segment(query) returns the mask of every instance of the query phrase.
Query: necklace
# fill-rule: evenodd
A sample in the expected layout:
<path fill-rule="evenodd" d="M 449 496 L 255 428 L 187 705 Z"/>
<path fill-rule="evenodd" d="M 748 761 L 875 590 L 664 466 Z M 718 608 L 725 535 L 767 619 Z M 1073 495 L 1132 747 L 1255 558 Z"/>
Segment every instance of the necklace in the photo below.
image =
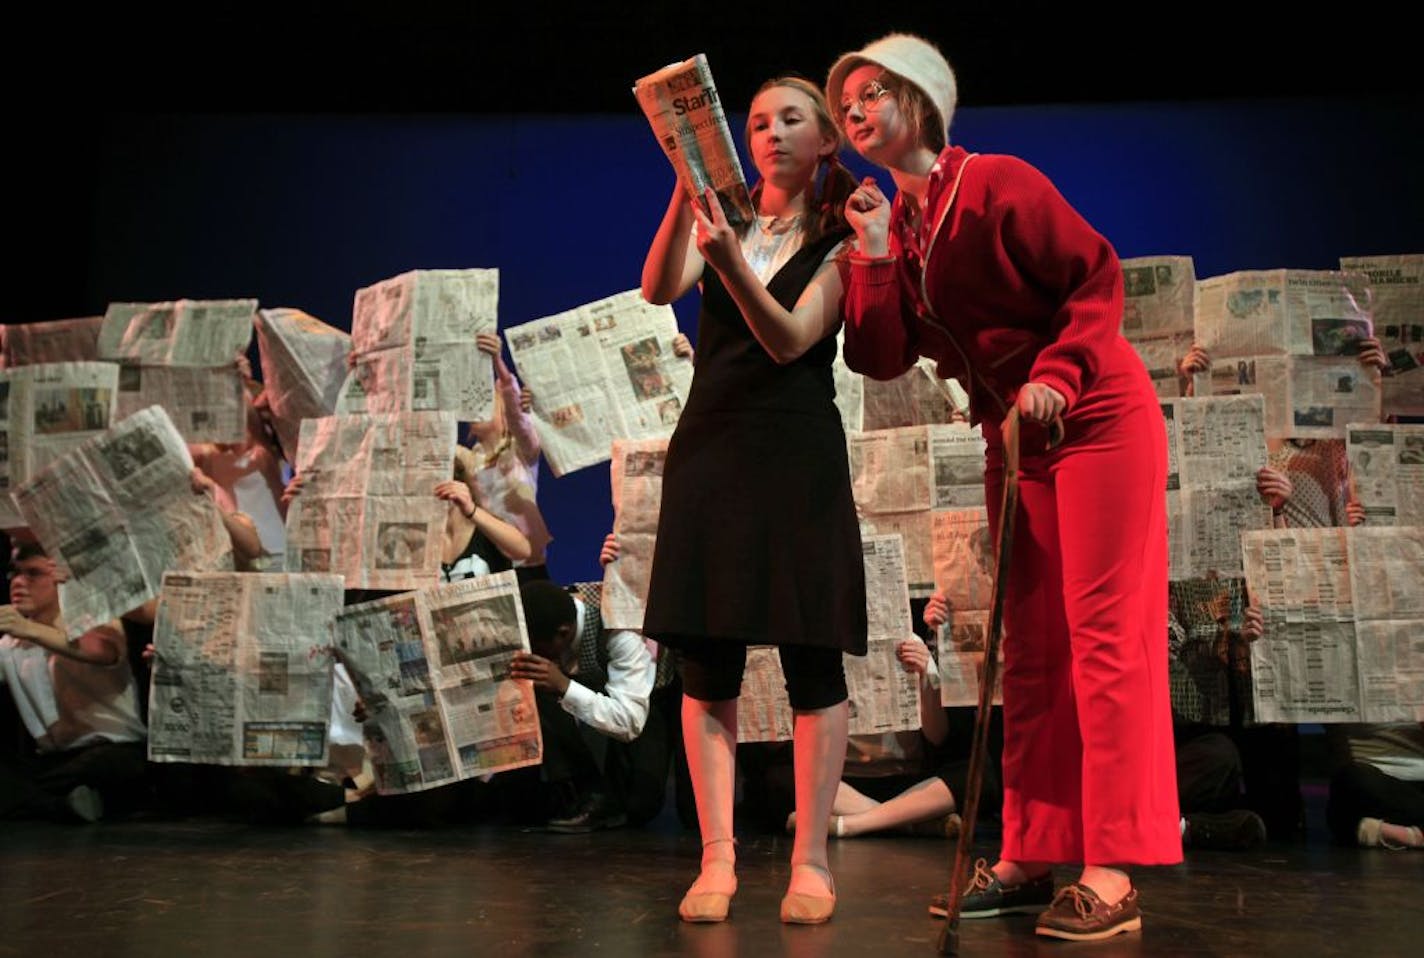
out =
<path fill-rule="evenodd" d="M 799 212 L 788 216 L 781 216 L 761 215 L 757 216 L 757 225 L 765 235 L 783 235 L 798 226 L 803 214 Z"/>

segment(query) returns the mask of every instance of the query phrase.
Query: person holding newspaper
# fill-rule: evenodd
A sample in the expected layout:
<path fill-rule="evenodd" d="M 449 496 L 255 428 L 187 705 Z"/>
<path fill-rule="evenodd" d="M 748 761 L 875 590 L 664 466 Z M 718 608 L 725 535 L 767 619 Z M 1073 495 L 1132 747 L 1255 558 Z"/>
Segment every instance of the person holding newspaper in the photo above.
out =
<path fill-rule="evenodd" d="M 836 159 L 840 139 L 819 88 L 802 78 L 781 77 L 765 83 L 752 100 L 745 140 L 762 180 L 752 194 L 758 216 L 740 231 L 730 226 L 714 191 L 692 199 L 679 181 L 644 263 L 641 293 L 655 305 L 671 302 L 702 282 L 697 361 L 687 404 L 671 437 L 643 632 L 683 656 L 683 731 L 703 844 L 701 873 L 679 905 L 679 916 L 690 922 L 725 920 L 736 887 L 733 815 L 737 706 L 748 645 L 779 645 L 794 718 L 797 827 L 788 890 L 780 906 L 784 923 L 824 923 L 834 912 L 836 892 L 828 867 L 826 826 L 846 753 L 848 710 L 842 653 L 865 654 L 867 637 L 864 574 L 845 443 L 831 379 L 842 286 L 835 259 L 847 232 L 841 210 L 854 182 Z"/>
<path fill-rule="evenodd" d="M 918 37 L 894 33 L 836 61 L 826 86 L 841 128 L 861 156 L 889 170 L 899 191 L 893 205 L 870 177 L 850 197 L 846 216 L 858 237 L 848 261 L 845 358 L 852 369 L 882 380 L 901 375 L 923 354 L 938 361 L 940 376 L 961 379 L 987 443 L 985 486 L 991 526 L 998 527 L 1004 460 L 1003 422 L 1014 407 L 1025 422 L 1017 526 L 1005 615 L 1004 669 L 1003 838 L 998 862 L 976 868 L 963 903 L 963 918 L 1040 910 L 1036 933 L 1075 940 L 1098 939 L 1141 928 L 1137 896 L 1123 865 L 1177 864 L 1181 858 L 1165 642 L 1167 610 L 1166 444 L 1161 411 L 1143 363 L 1119 331 L 1123 309 L 1123 273 L 1115 252 L 1038 170 L 1016 157 L 973 154 L 947 141 L 957 95 L 953 71 L 935 46 Z M 1078 879 L 1054 893 L 1052 866 L 1083 862 Z M 1050 424 L 1062 421 L 1062 441 L 1049 449 Z"/>

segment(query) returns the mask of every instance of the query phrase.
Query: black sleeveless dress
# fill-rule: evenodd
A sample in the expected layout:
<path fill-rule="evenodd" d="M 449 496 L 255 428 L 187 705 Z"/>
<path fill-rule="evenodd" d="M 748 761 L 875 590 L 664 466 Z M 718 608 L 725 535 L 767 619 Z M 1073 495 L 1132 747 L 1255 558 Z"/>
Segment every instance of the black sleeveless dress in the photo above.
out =
<path fill-rule="evenodd" d="M 688 400 L 670 442 L 664 470 L 660 517 L 643 632 L 676 649 L 710 641 L 837 648 L 857 655 L 866 653 L 867 623 L 862 547 L 851 489 L 845 436 L 836 406 L 831 366 L 838 344 L 830 335 L 793 362 L 778 366 L 760 345 L 714 269 L 705 269 L 695 370 Z M 802 246 L 770 280 L 767 291 L 790 310 L 831 249 L 848 234 L 839 231 Z"/>

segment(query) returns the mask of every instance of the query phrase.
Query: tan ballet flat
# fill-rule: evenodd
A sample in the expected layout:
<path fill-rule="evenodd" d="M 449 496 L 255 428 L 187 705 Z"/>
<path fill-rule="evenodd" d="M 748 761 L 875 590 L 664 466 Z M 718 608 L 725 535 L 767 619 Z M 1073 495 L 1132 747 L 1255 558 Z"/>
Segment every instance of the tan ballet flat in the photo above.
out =
<path fill-rule="evenodd" d="M 834 913 L 836 902 L 833 877 L 826 873 L 831 885 L 831 894 L 827 896 L 806 894 L 797 892 L 789 892 L 783 897 L 780 907 L 780 921 L 789 924 L 819 924 L 827 922 Z M 818 868 L 812 865 L 798 865 L 794 867 Z"/>
<path fill-rule="evenodd" d="M 732 888 L 731 892 L 687 892 L 679 904 L 678 913 L 681 920 L 692 923 L 712 923 L 725 921 L 729 917 L 731 900 L 737 887 L 734 871 L 734 863 L 729 861 L 713 861 L 709 865 L 720 866 L 733 875 Z M 708 865 L 703 865 L 703 871 L 707 870 Z"/>

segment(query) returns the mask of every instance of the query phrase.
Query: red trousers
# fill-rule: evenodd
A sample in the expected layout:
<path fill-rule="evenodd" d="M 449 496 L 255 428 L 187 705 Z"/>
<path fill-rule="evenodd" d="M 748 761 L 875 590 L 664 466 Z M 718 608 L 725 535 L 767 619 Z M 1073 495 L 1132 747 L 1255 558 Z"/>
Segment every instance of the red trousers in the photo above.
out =
<path fill-rule="evenodd" d="M 1079 862 L 1089 865 L 1170 864 L 1182 861 L 1167 669 L 1167 603 L 1166 440 L 1162 415 L 1149 389 L 1129 388 L 1083 407 L 1084 415 L 1069 415 L 1063 444 L 1045 453 L 1043 429 L 1024 426 L 1017 522 L 1006 601 L 1004 645 L 1003 859 L 1026 862 Z M 989 446 L 985 482 L 991 528 L 997 528 L 1003 481 L 1003 450 L 997 422 L 983 423 Z"/>

